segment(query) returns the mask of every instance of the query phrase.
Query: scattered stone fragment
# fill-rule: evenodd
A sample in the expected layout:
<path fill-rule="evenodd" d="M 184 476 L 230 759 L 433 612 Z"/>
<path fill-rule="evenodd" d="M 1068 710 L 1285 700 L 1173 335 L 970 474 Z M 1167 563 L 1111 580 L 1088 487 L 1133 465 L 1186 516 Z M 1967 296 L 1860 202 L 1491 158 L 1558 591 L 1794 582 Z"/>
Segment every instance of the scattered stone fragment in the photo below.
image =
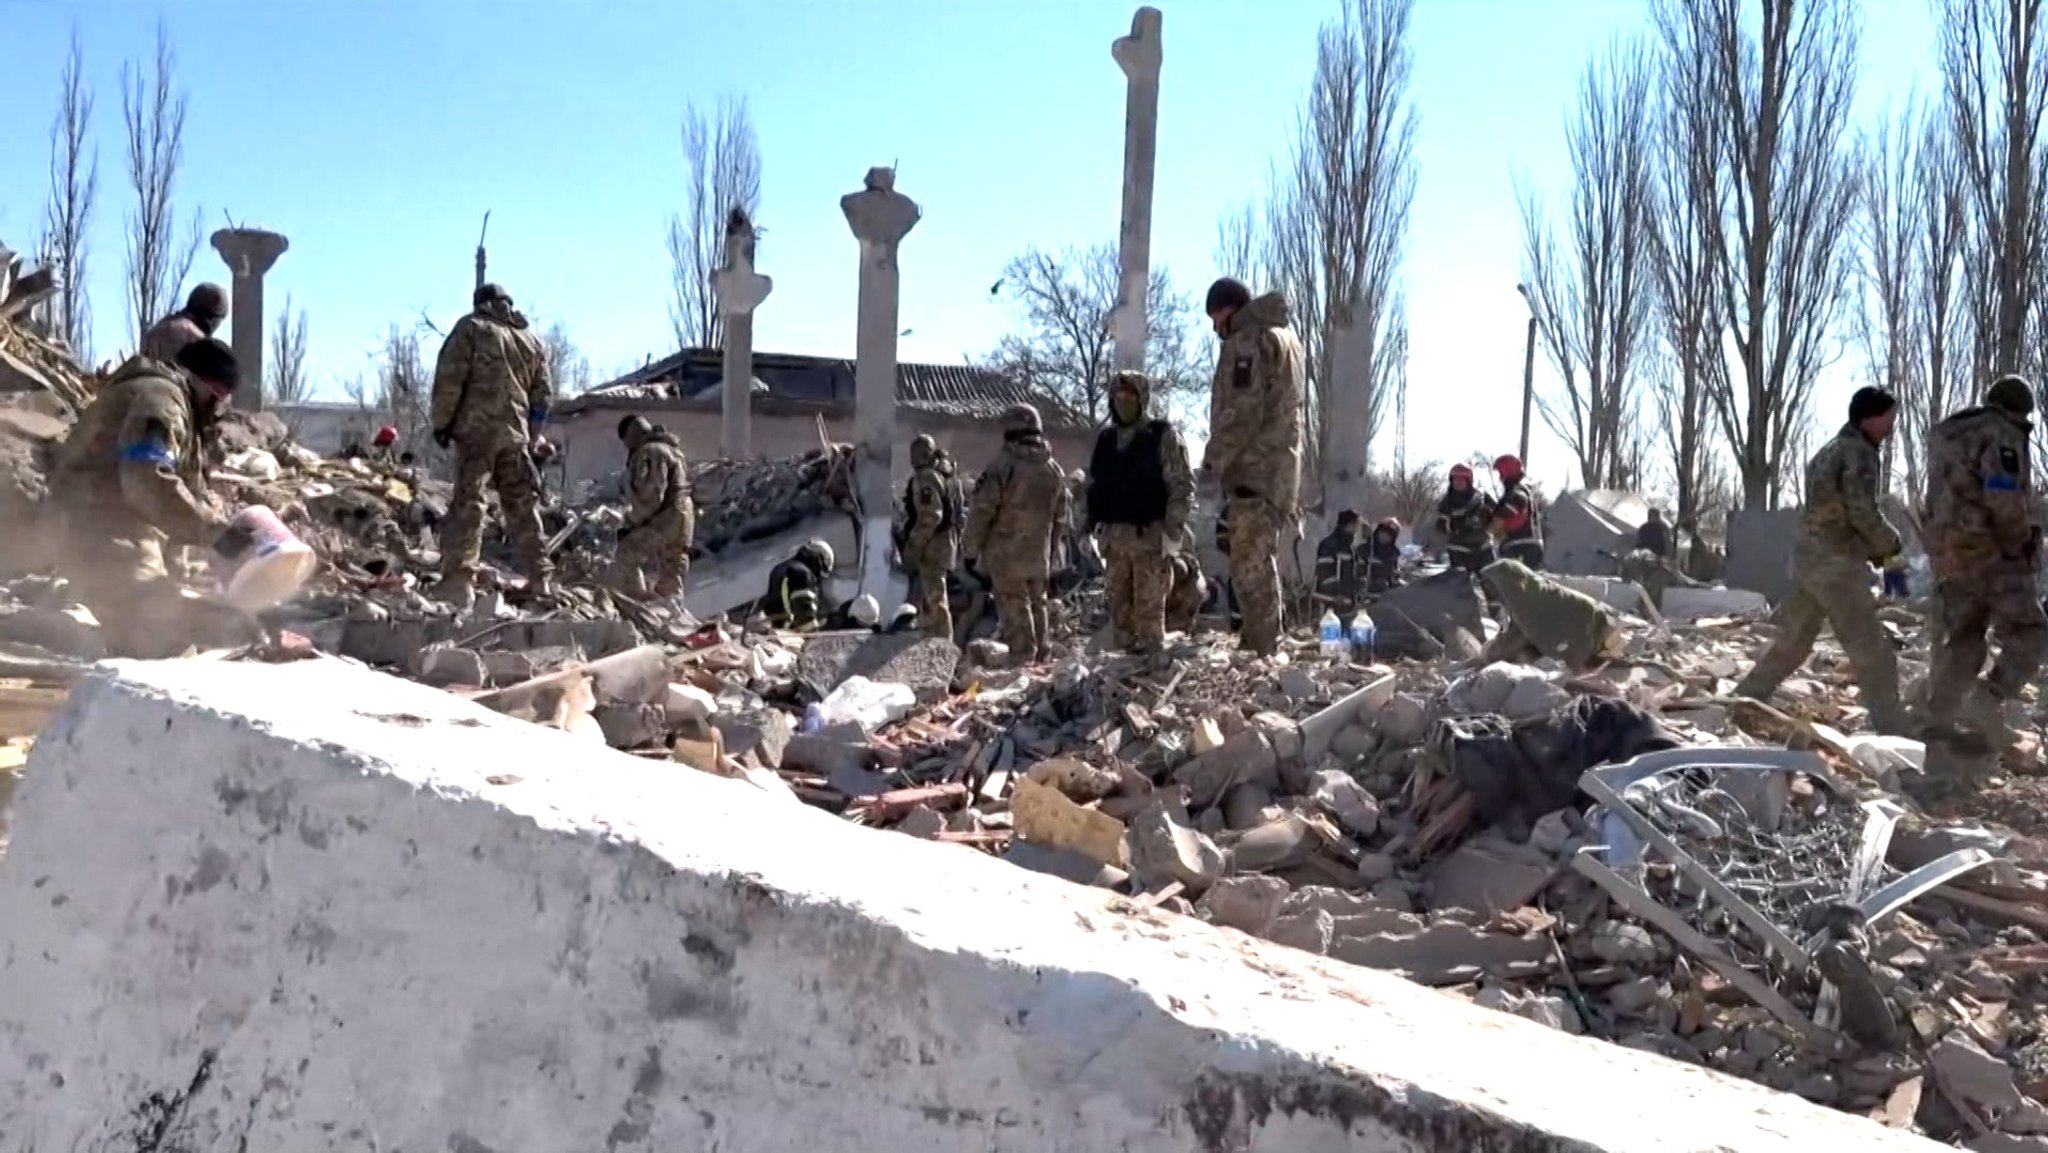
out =
<path fill-rule="evenodd" d="M 1333 754 L 1347 761 L 1358 760 L 1371 756 L 1379 746 L 1381 737 L 1368 723 L 1353 722 L 1338 731 L 1332 739 L 1330 749 Z"/>
<path fill-rule="evenodd" d="M 1948 1088 L 1973 1105 L 1998 1113 L 2017 1108 L 2021 1101 L 2013 1070 L 2009 1066 L 1986 1053 L 1975 1041 L 1957 1030 L 1945 1036 L 1929 1050 L 1929 1060 Z"/>
<path fill-rule="evenodd" d="M 1160 804 L 1147 809 L 1130 826 L 1127 837 L 1128 852 L 1132 873 L 1147 890 L 1163 888 L 1170 883 L 1179 882 L 1185 891 L 1199 898 L 1224 872 L 1225 854 L 1205 836 L 1174 821 L 1164 805 Z"/>
<path fill-rule="evenodd" d="M 1223 826 L 1235 831 L 1245 831 L 1264 825 L 1273 815 L 1274 794 L 1272 789 L 1255 782 L 1245 782 L 1233 786 L 1225 793 L 1221 806 Z"/>
<path fill-rule="evenodd" d="M 784 767 L 787 747 L 795 735 L 794 724 L 788 714 L 780 710 L 769 708 L 739 713 L 718 712 L 711 717 L 711 723 L 722 732 L 727 751 L 731 756 L 742 757 L 751 752 L 765 768 L 778 769 Z"/>
<path fill-rule="evenodd" d="M 717 699 L 709 692 L 693 684 L 672 683 L 668 685 L 664 706 L 666 715 L 671 724 L 679 724 L 690 721 L 708 721 L 719 711 Z"/>
<path fill-rule="evenodd" d="M 1335 816 L 1346 830 L 1360 837 L 1370 837 L 1378 831 L 1380 814 L 1378 801 L 1349 775 L 1338 770 L 1324 770 L 1313 775 L 1311 798 Z"/>
<path fill-rule="evenodd" d="M 1648 931 L 1639 926 L 1622 921 L 1608 920 L 1597 926 L 1590 937 L 1589 946 L 1596 957 L 1613 964 L 1653 965 L 1658 959 L 1659 953 L 1656 943 Z"/>
<path fill-rule="evenodd" d="M 1430 887 L 1432 907 L 1439 909 L 1463 908 L 1485 915 L 1524 907 L 1549 883 L 1556 869 L 1549 855 L 1528 846 L 1515 845 L 1492 833 L 1468 841 L 1450 855 L 1437 862 L 1426 874 Z"/>
<path fill-rule="evenodd" d="M 1272 743 L 1263 731 L 1248 727 L 1207 753 L 1199 755 L 1174 771 L 1172 779 L 1188 788 L 1190 809 L 1206 808 L 1216 803 L 1231 785 L 1250 782 L 1272 787 L 1279 784 L 1277 772 L 1278 761 Z"/>
<path fill-rule="evenodd" d="M 1266 936 L 1288 896 L 1288 887 L 1284 881 L 1268 876 L 1249 875 L 1223 878 L 1210 887 L 1196 904 L 1196 911 L 1212 924 L 1237 929 L 1255 936 Z"/>
<path fill-rule="evenodd" d="M 1627 1016 L 1639 1016 L 1669 996 L 1663 985 L 1657 978 L 1645 976 L 1637 978 L 1609 988 L 1606 993 L 1607 1002 L 1617 1012 Z"/>
<path fill-rule="evenodd" d="M 1289 814 L 1239 836 L 1226 854 L 1228 871 L 1235 873 L 1267 872 L 1295 867 L 1305 862 L 1321 843 L 1319 835 L 1307 820 L 1296 814 Z"/>
<path fill-rule="evenodd" d="M 1396 862 L 1391 855 L 1383 853 L 1365 853 L 1360 856 L 1357 866 L 1357 872 L 1362 882 L 1370 887 L 1394 877 L 1397 870 Z"/>
<path fill-rule="evenodd" d="M 644 704 L 601 704 L 592 709 L 591 714 L 604 736 L 606 744 L 617 749 L 643 748 L 661 744 L 669 731 L 663 711 L 656 706 Z"/>
<path fill-rule="evenodd" d="M 484 687 L 490 679 L 481 657 L 472 650 L 448 647 L 426 649 L 418 654 L 414 673 L 422 682 L 439 687 L 458 685 Z"/>
<path fill-rule="evenodd" d="M 1318 695 L 1318 687 L 1314 679 L 1297 667 L 1289 667 L 1281 671 L 1277 679 L 1281 690 L 1290 699 L 1296 701 L 1306 701 Z"/>
<path fill-rule="evenodd" d="M 947 828 L 946 817 L 925 804 L 918 804 L 894 826 L 896 831 L 921 839 L 934 840 Z"/>
<path fill-rule="evenodd" d="M 1420 744 L 1427 732 L 1431 719 L 1427 704 L 1422 698 L 1406 693 L 1397 693 L 1378 714 L 1375 724 L 1384 745 L 1404 747 Z"/>

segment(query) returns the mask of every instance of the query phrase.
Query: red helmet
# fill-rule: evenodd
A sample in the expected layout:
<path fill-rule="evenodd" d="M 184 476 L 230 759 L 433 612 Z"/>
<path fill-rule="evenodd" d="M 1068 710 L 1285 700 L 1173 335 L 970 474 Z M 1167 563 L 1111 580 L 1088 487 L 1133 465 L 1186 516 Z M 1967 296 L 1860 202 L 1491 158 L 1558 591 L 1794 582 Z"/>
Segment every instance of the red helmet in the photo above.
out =
<path fill-rule="evenodd" d="M 1466 464 L 1460 463 L 1455 465 L 1450 469 L 1449 476 L 1452 481 L 1462 480 L 1471 481 L 1473 477 L 1473 470 Z"/>
<path fill-rule="evenodd" d="M 1523 466 L 1519 457 L 1512 454 L 1505 454 L 1496 459 L 1493 466 L 1495 472 L 1500 475 L 1519 477 L 1523 472 Z"/>
<path fill-rule="evenodd" d="M 374 434 L 373 445 L 380 447 L 391 445 L 398 439 L 398 430 L 393 425 L 384 425 Z"/>

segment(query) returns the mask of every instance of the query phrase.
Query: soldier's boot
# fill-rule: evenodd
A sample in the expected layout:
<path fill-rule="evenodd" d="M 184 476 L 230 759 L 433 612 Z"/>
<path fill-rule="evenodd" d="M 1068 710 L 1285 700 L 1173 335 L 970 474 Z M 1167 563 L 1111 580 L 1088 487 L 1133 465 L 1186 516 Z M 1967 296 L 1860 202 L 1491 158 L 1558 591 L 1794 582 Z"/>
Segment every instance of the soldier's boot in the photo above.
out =
<path fill-rule="evenodd" d="M 457 617 L 467 614 L 475 606 L 476 596 L 473 578 L 465 574 L 452 574 L 442 577 L 435 587 L 436 598 L 450 605 Z"/>

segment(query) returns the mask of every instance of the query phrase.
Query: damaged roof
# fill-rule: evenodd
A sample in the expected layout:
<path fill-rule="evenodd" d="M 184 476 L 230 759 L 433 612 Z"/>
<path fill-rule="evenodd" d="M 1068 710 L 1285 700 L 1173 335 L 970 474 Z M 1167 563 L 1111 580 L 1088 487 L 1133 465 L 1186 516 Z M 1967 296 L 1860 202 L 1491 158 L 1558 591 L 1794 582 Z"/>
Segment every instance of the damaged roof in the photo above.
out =
<path fill-rule="evenodd" d="M 1050 428 L 1086 429 L 1089 423 L 1069 415 L 1057 399 L 998 370 L 979 366 L 906 363 L 898 364 L 897 400 L 904 407 L 940 416 L 974 420 L 996 419 L 1007 407 L 1024 402 L 1035 405 Z M 558 407 L 564 413 L 609 406 L 702 408 L 715 411 L 720 405 L 723 376 L 722 354 L 718 349 L 692 348 L 654 362 L 586 392 Z M 781 353 L 756 353 L 753 359 L 755 408 L 762 411 L 810 411 L 851 415 L 855 400 L 855 364 L 852 360 Z"/>

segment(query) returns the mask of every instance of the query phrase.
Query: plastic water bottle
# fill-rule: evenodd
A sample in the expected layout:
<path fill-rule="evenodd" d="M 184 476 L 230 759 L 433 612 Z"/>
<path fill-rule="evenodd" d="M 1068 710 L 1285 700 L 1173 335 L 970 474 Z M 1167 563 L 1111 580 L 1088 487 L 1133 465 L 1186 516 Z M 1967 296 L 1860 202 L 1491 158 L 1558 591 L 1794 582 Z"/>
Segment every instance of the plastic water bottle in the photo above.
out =
<path fill-rule="evenodd" d="M 1336 662 L 1343 661 L 1347 648 L 1343 623 L 1333 609 L 1327 609 L 1320 622 L 1319 631 L 1320 651 L 1324 658 Z"/>
<path fill-rule="evenodd" d="M 1365 609 L 1361 608 L 1356 612 L 1349 625 L 1349 643 L 1353 661 L 1369 663 L 1375 659 L 1376 639 L 1376 625 Z"/>

